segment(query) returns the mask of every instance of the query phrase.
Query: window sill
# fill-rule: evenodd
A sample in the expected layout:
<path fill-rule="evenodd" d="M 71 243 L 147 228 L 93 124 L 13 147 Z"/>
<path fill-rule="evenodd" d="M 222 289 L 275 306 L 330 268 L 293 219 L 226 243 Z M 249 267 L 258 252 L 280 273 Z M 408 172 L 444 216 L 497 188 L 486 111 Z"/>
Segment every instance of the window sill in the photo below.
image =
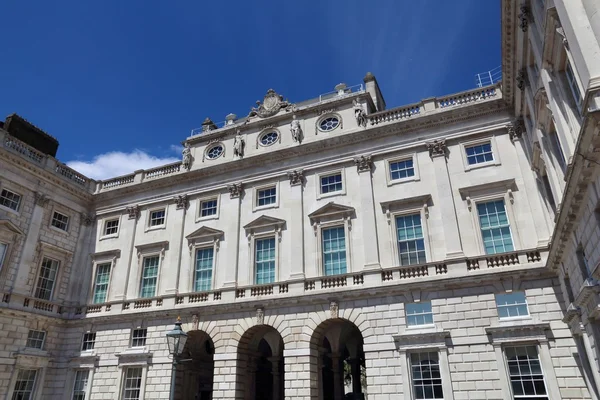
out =
<path fill-rule="evenodd" d="M 520 321 L 531 321 L 533 320 L 531 316 L 529 315 L 530 316 L 509 317 L 503 317 L 505 318 L 498 317 L 498 324 L 501 325 L 513 325 L 516 323 L 520 323 Z"/>
<path fill-rule="evenodd" d="M 213 220 L 219 219 L 218 213 L 216 214 L 199 217 L 198 216 L 195 220 L 195 222 L 200 222 L 204 221 Z"/>
<path fill-rule="evenodd" d="M 162 230 L 166 229 L 166 224 L 161 224 L 163 225 L 159 225 L 148 227 L 145 230 L 145 232 L 160 230 Z"/>
<path fill-rule="evenodd" d="M 406 331 L 410 331 L 411 333 L 412 334 L 420 331 L 427 332 L 436 331 L 436 325 L 434 324 L 428 324 L 424 325 L 418 325 L 406 326 Z"/>
<path fill-rule="evenodd" d="M 49 227 L 51 230 L 61 234 L 66 235 L 68 236 L 69 234 L 68 230 L 63 230 L 54 226 L 50 225 Z"/>
<path fill-rule="evenodd" d="M 279 205 L 276 201 L 276 203 L 260 206 L 258 206 L 254 207 L 253 212 L 255 212 L 270 209 L 278 208 L 279 206 Z"/>
<path fill-rule="evenodd" d="M 13 214 L 17 216 L 20 216 L 20 212 L 8 207 L 1 205 L 0 206 L 0 210 L 4 210 Z"/>
<path fill-rule="evenodd" d="M 420 178 L 417 176 L 411 176 L 411 177 L 396 179 L 388 179 L 387 184 L 387 186 L 391 186 L 404 183 L 420 181 Z"/>
<path fill-rule="evenodd" d="M 465 172 L 472 170 L 488 167 L 493 166 L 498 166 L 502 164 L 500 162 L 496 160 L 486 162 L 469 165 L 467 164 L 465 167 Z"/>
<path fill-rule="evenodd" d="M 102 236 L 99 238 L 100 241 L 108 239 L 111 239 L 118 238 L 119 234 L 117 233 L 115 234 L 113 234 Z"/>
<path fill-rule="evenodd" d="M 343 190 L 339 191 L 325 193 L 322 193 L 318 195 L 317 199 L 320 199 L 332 197 L 343 195 L 344 195 L 347 193 Z"/>

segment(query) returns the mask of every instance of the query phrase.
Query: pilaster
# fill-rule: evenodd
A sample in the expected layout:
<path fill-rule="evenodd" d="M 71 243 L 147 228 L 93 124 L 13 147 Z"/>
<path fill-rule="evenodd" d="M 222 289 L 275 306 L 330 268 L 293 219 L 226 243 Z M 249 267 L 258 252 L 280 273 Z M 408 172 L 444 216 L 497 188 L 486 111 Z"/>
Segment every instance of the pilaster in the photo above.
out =
<path fill-rule="evenodd" d="M 354 159 L 359 177 L 361 209 L 362 216 L 361 221 L 362 242 L 365 244 L 364 249 L 364 270 L 381 269 L 378 238 L 377 234 L 375 210 L 372 179 L 372 170 L 373 164 L 371 155 L 362 155 Z"/>
<path fill-rule="evenodd" d="M 288 173 L 290 184 L 290 204 L 289 208 L 291 212 L 289 230 L 290 231 L 291 261 L 290 278 L 294 280 L 299 279 L 304 279 L 305 275 L 304 256 L 304 215 L 303 204 L 304 176 L 302 170 L 293 170 Z"/>
<path fill-rule="evenodd" d="M 235 239 L 235 265 L 225 268 L 225 274 L 223 286 L 225 288 L 231 288 L 236 287 L 238 280 L 240 245 L 242 239 L 241 234 L 241 204 L 244 193 L 243 183 L 239 182 L 238 183 L 234 183 L 227 186 L 231 203 L 235 203 L 235 207 L 231 204 L 230 209 L 236 209 L 235 217 L 229 218 L 227 220 L 228 227 L 226 232 L 236 232 L 237 237 Z"/>

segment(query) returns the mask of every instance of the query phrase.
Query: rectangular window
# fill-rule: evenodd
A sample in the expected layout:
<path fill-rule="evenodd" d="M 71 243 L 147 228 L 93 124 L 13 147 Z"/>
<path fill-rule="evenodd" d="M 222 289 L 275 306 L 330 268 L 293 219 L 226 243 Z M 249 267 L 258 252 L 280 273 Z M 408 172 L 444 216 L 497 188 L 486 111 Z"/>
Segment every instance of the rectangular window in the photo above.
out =
<path fill-rule="evenodd" d="M 158 271 L 160 256 L 153 256 L 144 258 L 143 263 L 143 267 L 141 283 L 140 292 L 140 297 L 144 298 L 151 297 L 155 296 L 157 283 Z"/>
<path fill-rule="evenodd" d="M 426 262 L 426 258 L 425 245 L 423 235 L 423 229 L 421 223 L 421 214 L 412 214 L 414 215 L 401 216 L 397 217 L 396 222 L 399 257 L 401 265 L 408 265 L 424 263 Z"/>
<path fill-rule="evenodd" d="M 82 351 L 86 351 L 94 349 L 96 337 L 96 333 L 94 332 L 89 332 L 84 334 L 83 338 L 82 347 Z"/>
<path fill-rule="evenodd" d="M 580 271 L 584 280 L 592 277 L 587 258 L 585 254 L 585 252 L 581 244 L 580 243 L 576 251 L 576 256 L 577 258 Z"/>
<path fill-rule="evenodd" d="M 96 268 L 96 275 L 94 285 L 93 303 L 96 304 L 105 302 L 107 298 L 109 282 L 110 280 L 111 263 L 106 263 L 102 264 L 98 264 Z"/>
<path fill-rule="evenodd" d="M 43 349 L 45 338 L 46 332 L 44 331 L 33 330 L 29 330 L 26 345 L 27 348 Z"/>
<path fill-rule="evenodd" d="M 439 356 L 437 352 L 425 352 L 421 353 L 411 353 L 410 357 L 412 386 L 415 399 L 443 399 L 442 381 L 439 364 Z"/>
<path fill-rule="evenodd" d="M 151 210 L 149 223 L 150 227 L 159 226 L 161 226 L 165 224 L 165 209 L 152 211 Z"/>
<path fill-rule="evenodd" d="M 465 149 L 467 157 L 468 164 L 473 165 L 493 161 L 493 155 L 491 145 L 489 142 L 467 147 Z"/>
<path fill-rule="evenodd" d="M 265 239 L 258 239 L 255 243 L 255 284 L 265 284 L 275 282 L 275 238 L 267 238 Z"/>
<path fill-rule="evenodd" d="M 207 291 L 211 289 L 212 283 L 212 276 L 214 253 L 214 249 L 212 248 L 196 249 L 196 261 L 194 281 L 194 291 Z"/>
<path fill-rule="evenodd" d="M 88 386 L 89 370 L 77 370 L 76 372 L 72 400 L 85 400 Z"/>
<path fill-rule="evenodd" d="M 125 379 L 123 387 L 123 400 L 140 400 L 141 385 L 142 375 L 142 368 L 136 367 L 131 367 L 126 369 L 125 374 Z"/>
<path fill-rule="evenodd" d="M 396 180 L 415 176 L 414 175 L 414 171 L 413 158 L 401 161 L 393 162 L 389 163 L 390 171 L 390 180 Z"/>
<path fill-rule="evenodd" d="M 52 218 L 51 225 L 61 230 L 66 231 L 68 230 L 69 217 L 65 215 L 55 211 Z"/>
<path fill-rule="evenodd" d="M 477 204 L 480 225 L 484 246 L 486 254 L 493 254 L 514 251 L 509 221 L 508 220 L 504 200 L 498 200 Z"/>
<path fill-rule="evenodd" d="M 345 274 L 347 269 L 346 260 L 345 233 L 344 227 L 335 227 L 333 228 L 323 229 L 322 234 L 323 262 L 325 276 L 332 275 Z"/>
<path fill-rule="evenodd" d="M 573 70 L 570 62 L 567 61 L 565 69 L 565 73 L 569 87 L 573 97 L 573 99 L 577 107 L 579 108 L 582 99 L 581 96 L 581 92 L 578 84 Z"/>
<path fill-rule="evenodd" d="M 131 347 L 142 347 L 146 345 L 147 332 L 147 328 L 141 328 L 139 329 L 134 329 L 132 332 L 132 340 Z"/>
<path fill-rule="evenodd" d="M 20 206 L 21 196 L 13 192 L 3 189 L 0 193 L 0 205 L 11 209 L 18 212 Z"/>
<path fill-rule="evenodd" d="M 549 138 L 550 136 L 551 146 L 554 154 L 555 154 L 561 169 L 564 173 L 566 172 L 567 164 L 563 149 L 560 143 L 559 137 L 553 128 L 548 134 Z"/>
<path fill-rule="evenodd" d="M 35 292 L 35 297 L 39 299 L 46 300 L 51 300 L 52 295 L 57 276 L 58 269 L 59 265 L 58 261 L 47 258 L 43 258 L 38 278 L 38 280 Z"/>
<path fill-rule="evenodd" d="M 37 370 L 32 369 L 30 370 L 20 369 L 18 371 L 13 393 L 12 400 L 28 400 L 33 399 Z"/>
<path fill-rule="evenodd" d="M 270 188 L 262 189 L 257 191 L 257 206 L 264 206 L 274 204 L 276 203 L 276 190 L 275 186 Z"/>
<path fill-rule="evenodd" d="M 419 302 L 417 303 L 407 303 L 405 306 L 406 322 L 408 327 L 409 326 L 430 325 L 433 324 L 433 315 L 431 302 Z"/>
<path fill-rule="evenodd" d="M 217 214 L 217 202 L 216 198 L 211 200 L 203 201 L 201 202 L 200 211 L 200 216 L 203 217 L 212 216 Z"/>
<path fill-rule="evenodd" d="M 505 318 L 529 316 L 526 300 L 525 292 L 512 292 L 510 293 L 496 294 L 496 304 L 499 318 L 501 319 Z"/>
<path fill-rule="evenodd" d="M 104 229 L 104 234 L 105 236 L 117 234 L 118 233 L 119 219 L 114 219 L 112 220 L 108 220 L 105 222 Z"/>
<path fill-rule="evenodd" d="M 537 350 L 535 346 L 519 346 L 515 347 L 506 347 L 505 350 L 514 399 L 526 399 L 535 398 L 544 400 L 548 398 L 543 375 L 542 369 Z"/>
<path fill-rule="evenodd" d="M 342 177 L 341 173 L 325 176 L 320 177 L 320 188 L 321 194 L 324 194 L 333 192 L 337 192 L 342 190 Z"/>
<path fill-rule="evenodd" d="M 4 262 L 5 256 L 7 251 L 8 245 L 4 243 L 0 242 L 0 270 L 1 272 Z"/>

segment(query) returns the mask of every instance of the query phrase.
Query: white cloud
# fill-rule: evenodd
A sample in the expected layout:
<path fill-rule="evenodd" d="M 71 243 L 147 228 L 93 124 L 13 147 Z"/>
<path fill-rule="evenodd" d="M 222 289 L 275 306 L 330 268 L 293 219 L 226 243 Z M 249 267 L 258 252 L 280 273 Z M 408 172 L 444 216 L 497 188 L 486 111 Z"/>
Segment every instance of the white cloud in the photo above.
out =
<path fill-rule="evenodd" d="M 169 146 L 169 149 L 173 152 L 177 154 L 181 154 L 183 150 L 184 147 L 182 145 L 178 144 L 173 144 Z"/>
<path fill-rule="evenodd" d="M 170 157 L 160 158 L 149 154 L 141 150 L 136 150 L 129 153 L 119 152 L 110 152 L 96 156 L 90 161 L 73 161 L 67 162 L 68 166 L 90 178 L 95 179 L 102 180 L 132 173 L 136 170 L 147 169 L 175 162 L 180 160 L 180 158 Z"/>

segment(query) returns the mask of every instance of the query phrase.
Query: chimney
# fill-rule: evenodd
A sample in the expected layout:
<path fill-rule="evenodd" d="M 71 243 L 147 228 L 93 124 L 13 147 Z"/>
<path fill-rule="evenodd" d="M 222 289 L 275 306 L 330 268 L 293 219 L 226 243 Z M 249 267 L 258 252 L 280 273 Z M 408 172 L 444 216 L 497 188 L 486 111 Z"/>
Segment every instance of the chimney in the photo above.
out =
<path fill-rule="evenodd" d="M 381 92 L 375 76 L 369 71 L 363 79 L 365 84 L 365 88 L 366 92 L 370 94 L 376 109 L 375 111 L 381 111 L 386 109 L 385 101 Z"/>

